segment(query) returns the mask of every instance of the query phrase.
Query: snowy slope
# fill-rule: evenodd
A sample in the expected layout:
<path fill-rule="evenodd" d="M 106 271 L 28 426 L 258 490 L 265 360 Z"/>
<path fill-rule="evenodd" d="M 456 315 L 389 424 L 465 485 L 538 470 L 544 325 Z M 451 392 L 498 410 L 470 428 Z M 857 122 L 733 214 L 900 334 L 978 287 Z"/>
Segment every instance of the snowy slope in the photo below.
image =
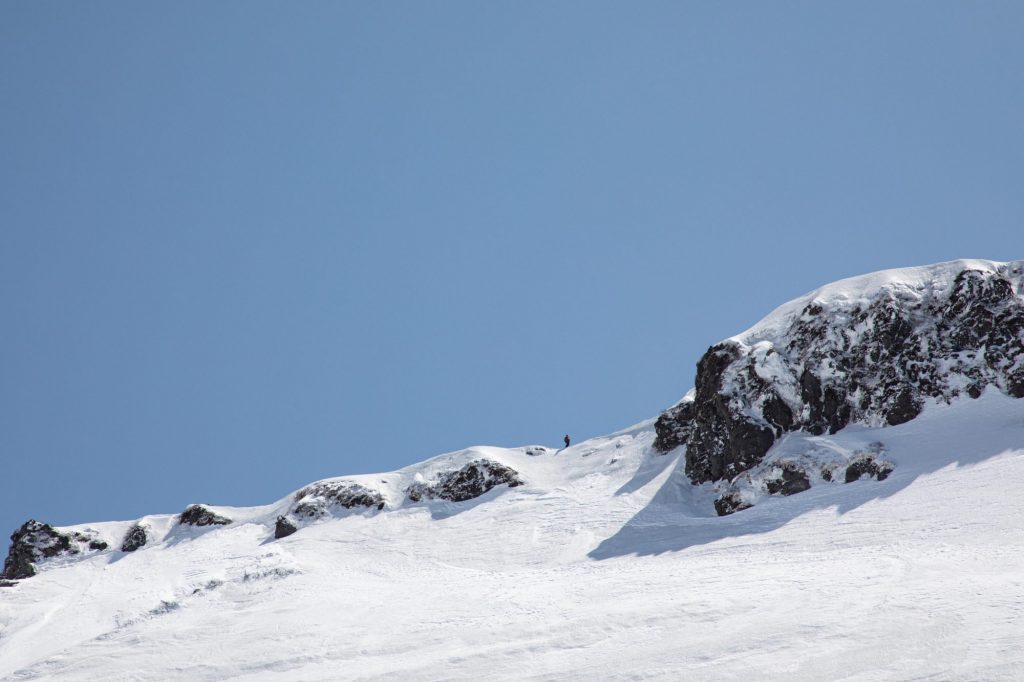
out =
<path fill-rule="evenodd" d="M 881 441 L 898 467 L 888 479 L 822 486 L 719 519 L 710 508 L 711 487 L 682 485 L 674 456 L 652 456 L 650 426 L 539 458 L 489 447 L 478 452 L 519 467 L 528 484 L 465 503 L 427 503 L 389 512 L 369 512 L 318 523 L 273 542 L 266 509 L 249 510 L 249 520 L 123 554 L 115 551 L 42 573 L 0 593 L 0 675 L 7 679 L 360 679 L 401 675 L 407 679 L 558 678 L 566 676 L 603 678 L 830 679 L 1021 679 L 1024 675 L 1024 532 L 1024 497 L 1024 403 L 990 390 L 980 400 L 930 408 L 914 422 L 882 429 L 849 429 L 832 436 L 803 436 L 799 439 L 849 451 Z"/>
<path fill-rule="evenodd" d="M 301 490 L 260 508 L 206 507 L 234 522 L 221 526 L 181 526 L 175 514 L 60 529 L 102 539 L 109 548 L 39 562 L 37 575 L 0 590 L 0 679 L 112 680 L 561 679 L 779 679 L 791 680 L 1024 679 L 1024 403 L 989 385 L 977 399 L 930 400 L 916 418 L 893 427 L 852 424 L 833 434 L 785 433 L 774 443 L 756 477 L 691 485 L 684 472 L 685 445 L 664 455 L 654 449 L 654 421 L 561 450 L 475 447 L 385 474 L 330 479 L 379 492 L 385 507 L 331 507 L 321 516 L 295 518 Z M 483 458 L 517 471 L 522 485 L 500 484 L 472 501 L 409 500 L 406 491 Z M 764 482 L 773 462 L 798 461 L 815 474 L 809 489 L 789 496 L 767 495 Z M 887 477 L 844 481 L 845 466 L 870 452 L 893 467 Z M 756 505 L 719 518 L 713 505 L 727 485 Z M 148 528 L 148 544 L 129 554 L 118 549 L 126 532 L 139 520 Z M 773 334 L 771 321 L 787 314 L 785 307 L 741 337 L 744 343 Z M 275 540 L 275 523 L 282 514 L 297 520 L 297 533 Z"/>

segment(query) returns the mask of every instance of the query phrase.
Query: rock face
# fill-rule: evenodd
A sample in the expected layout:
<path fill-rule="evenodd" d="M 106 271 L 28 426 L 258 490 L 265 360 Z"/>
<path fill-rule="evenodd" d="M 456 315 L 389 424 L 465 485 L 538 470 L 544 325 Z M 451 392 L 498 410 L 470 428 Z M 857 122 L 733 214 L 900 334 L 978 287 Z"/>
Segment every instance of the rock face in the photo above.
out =
<path fill-rule="evenodd" d="M 196 526 L 225 525 L 232 523 L 232 520 L 216 514 L 202 505 L 190 505 L 179 515 L 179 524 Z"/>
<path fill-rule="evenodd" d="M 686 473 L 694 483 L 730 479 L 758 464 L 778 437 L 788 431 L 801 430 L 814 434 L 834 433 L 853 421 L 873 426 L 901 424 L 918 416 L 926 399 L 950 401 L 964 395 L 976 398 L 987 385 L 1014 397 L 1024 397 L 1024 262 L 971 267 L 955 263 L 883 273 L 837 283 L 781 308 L 747 333 L 712 346 L 698 363 L 695 392 L 658 417 L 655 448 L 663 452 L 686 444 Z"/>
<path fill-rule="evenodd" d="M 127 532 L 122 542 L 121 549 L 124 552 L 134 552 L 146 544 L 148 539 L 146 528 L 139 524 L 135 524 Z"/>
<path fill-rule="evenodd" d="M 320 482 L 302 489 L 295 494 L 296 503 L 291 512 L 297 516 L 309 518 L 317 518 L 327 513 L 332 505 L 350 509 L 358 507 L 384 509 L 385 501 L 382 495 L 378 492 L 356 483 L 344 481 L 335 482 Z"/>
<path fill-rule="evenodd" d="M 35 564 L 42 560 L 65 555 L 76 555 L 88 551 L 100 551 L 107 548 L 107 544 L 94 536 L 78 532 L 63 533 L 49 525 L 32 519 L 23 524 L 11 537 L 11 545 L 0 578 L 11 580 L 23 579 L 36 575 Z"/>
<path fill-rule="evenodd" d="M 489 459 L 478 459 L 467 464 L 460 469 L 444 473 L 437 481 L 431 484 L 419 483 L 410 486 L 406 491 L 408 499 L 413 502 L 418 502 L 424 499 L 440 499 L 456 502 L 469 500 L 482 495 L 498 485 L 507 484 L 510 488 L 520 486 L 523 482 L 514 469 Z"/>

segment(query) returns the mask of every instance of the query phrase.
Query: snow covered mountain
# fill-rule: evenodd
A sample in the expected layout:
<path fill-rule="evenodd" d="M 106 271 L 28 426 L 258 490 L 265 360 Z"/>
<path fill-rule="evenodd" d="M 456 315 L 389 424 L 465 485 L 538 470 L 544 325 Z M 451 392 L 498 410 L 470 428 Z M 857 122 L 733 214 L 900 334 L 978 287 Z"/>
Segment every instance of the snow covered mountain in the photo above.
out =
<path fill-rule="evenodd" d="M 0 678 L 89 680 L 354 679 L 1024 679 L 1024 497 L 1024 262 L 957 261 L 928 267 L 888 271 L 828 285 L 781 307 L 745 333 L 712 346 L 700 361 L 695 390 L 656 419 L 564 449 L 473 447 L 394 472 L 320 480 L 261 508 L 192 505 L 179 513 L 61 528 L 30 520 L 14 533 L 0 588 Z"/>
<path fill-rule="evenodd" d="M 949 404 L 963 394 L 976 399 L 988 385 L 1015 398 L 1024 397 L 1024 267 L 1021 262 L 956 261 L 935 266 L 887 271 L 837 282 L 785 304 L 744 333 L 712 346 L 698 364 L 695 390 L 658 419 L 656 448 L 664 452 L 687 444 L 686 472 L 694 483 L 736 478 L 739 474 L 758 469 L 777 438 L 788 432 L 835 433 L 853 422 L 874 426 L 901 424 L 915 418 L 929 401 Z M 833 470 L 805 471 L 797 462 L 772 460 L 772 466 L 783 464 L 785 483 L 794 492 L 809 486 L 808 477 L 817 473 L 831 476 Z M 734 490 L 717 502 L 720 514 L 744 507 L 750 502 Z M 872 452 L 859 460 L 864 471 L 877 475 L 892 468 Z"/>

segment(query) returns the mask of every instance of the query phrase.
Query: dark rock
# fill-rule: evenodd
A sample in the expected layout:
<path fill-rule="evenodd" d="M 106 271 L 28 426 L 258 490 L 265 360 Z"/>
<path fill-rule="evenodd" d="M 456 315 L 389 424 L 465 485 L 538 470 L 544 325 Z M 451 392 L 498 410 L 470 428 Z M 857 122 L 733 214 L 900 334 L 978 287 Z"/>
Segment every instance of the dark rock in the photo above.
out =
<path fill-rule="evenodd" d="M 730 395 L 722 393 L 724 372 L 742 356 L 737 343 L 728 341 L 709 348 L 698 364 L 695 397 L 689 410 L 693 416 L 687 428 L 686 474 L 695 482 L 705 482 L 733 476 L 757 464 L 774 442 L 775 432 L 766 421 L 758 424 L 745 413 L 734 409 Z M 664 424 L 664 431 L 673 427 L 669 424 Z"/>
<path fill-rule="evenodd" d="M 822 417 L 829 433 L 834 434 L 846 426 L 850 422 L 851 407 L 846 401 L 844 395 L 831 386 L 825 388 L 823 402 Z"/>
<path fill-rule="evenodd" d="M 809 419 L 805 428 L 810 432 L 817 435 L 824 433 L 825 429 L 822 418 L 823 409 L 822 402 L 822 389 L 820 380 L 805 368 L 801 375 L 800 381 L 802 401 L 809 407 Z"/>
<path fill-rule="evenodd" d="M 686 472 L 694 482 L 714 481 L 726 477 L 731 478 L 757 464 L 774 442 L 775 436 L 771 428 L 757 424 L 742 414 L 731 410 L 723 396 L 701 405 L 690 436 L 686 454 Z"/>
<path fill-rule="evenodd" d="M 295 533 L 299 529 L 284 516 L 278 516 L 275 528 L 275 539 L 281 539 Z"/>
<path fill-rule="evenodd" d="M 454 502 L 466 501 L 480 496 L 497 486 L 506 484 L 511 488 L 524 484 L 516 471 L 500 463 L 485 459 L 477 459 L 457 470 L 446 472 L 433 484 L 415 483 L 406 490 L 407 498 L 414 503 L 426 499 L 441 499 Z"/>
<path fill-rule="evenodd" d="M 295 515 L 310 518 L 315 518 L 326 514 L 331 506 L 339 506 L 348 509 L 359 507 L 383 509 L 385 501 L 382 495 L 378 492 L 356 483 L 345 481 L 328 481 L 314 484 L 296 492 L 294 500 L 299 503 L 291 510 Z"/>
<path fill-rule="evenodd" d="M 714 505 L 716 512 L 719 516 L 723 516 L 747 509 L 751 508 L 752 505 L 742 500 L 739 494 L 734 492 L 730 492 L 722 495 L 714 501 Z"/>
<path fill-rule="evenodd" d="M 139 524 L 134 524 L 127 532 L 122 542 L 121 551 L 126 552 L 133 552 L 147 544 L 148 536 L 146 528 Z"/>
<path fill-rule="evenodd" d="M 35 564 L 42 560 L 62 555 L 76 555 L 82 553 L 82 546 L 86 545 L 91 550 L 101 550 L 107 547 L 106 543 L 91 535 L 79 532 L 60 532 L 50 525 L 31 519 L 12 534 L 9 552 L 0 575 L 2 579 L 15 580 L 35 576 Z"/>
<path fill-rule="evenodd" d="M 693 417 L 693 400 L 684 400 L 659 416 L 655 423 L 656 439 L 654 443 L 654 451 L 664 454 L 686 443 L 690 433 L 690 428 Z"/>
<path fill-rule="evenodd" d="M 903 386 L 895 391 L 890 401 L 890 405 L 885 414 L 886 421 L 891 425 L 896 425 L 904 423 L 911 420 L 917 416 L 921 410 L 921 406 L 919 402 L 915 400 L 914 393 L 911 388 L 907 386 Z"/>
<path fill-rule="evenodd" d="M 776 393 L 771 393 L 763 404 L 762 411 L 765 418 L 771 425 L 775 426 L 775 436 L 780 438 L 782 434 L 792 429 L 794 418 L 791 410 L 788 406 Z"/>
<path fill-rule="evenodd" d="M 179 516 L 179 524 L 196 526 L 225 525 L 232 523 L 232 520 L 216 514 L 202 505 L 197 505 L 188 506 Z"/>
<path fill-rule="evenodd" d="M 1024 397 L 1024 365 L 1019 370 L 1007 376 L 1005 383 L 1005 389 L 1007 394 L 1015 398 L 1020 398 Z"/>
<path fill-rule="evenodd" d="M 0 588 L 5 587 L 11 587 L 15 586 L 19 583 L 14 580 L 10 580 L 0 579 Z"/>
<path fill-rule="evenodd" d="M 797 465 L 793 463 L 787 462 L 780 465 L 781 473 L 779 478 L 766 481 L 767 491 L 771 494 L 779 494 L 787 496 L 808 490 L 811 486 L 808 475 Z"/>
<path fill-rule="evenodd" d="M 880 463 L 870 456 L 865 456 L 850 463 L 846 470 L 845 477 L 845 483 L 855 482 L 865 475 L 876 478 L 879 482 L 885 480 L 893 471 L 891 465 L 884 463 Z"/>
<path fill-rule="evenodd" d="M 36 553 L 33 546 L 27 542 L 23 532 L 32 521 L 29 521 L 11 536 L 12 543 L 4 563 L 3 570 L 0 574 L 0 578 L 14 580 L 28 578 L 34 576 L 36 572 L 33 563 L 36 558 Z"/>

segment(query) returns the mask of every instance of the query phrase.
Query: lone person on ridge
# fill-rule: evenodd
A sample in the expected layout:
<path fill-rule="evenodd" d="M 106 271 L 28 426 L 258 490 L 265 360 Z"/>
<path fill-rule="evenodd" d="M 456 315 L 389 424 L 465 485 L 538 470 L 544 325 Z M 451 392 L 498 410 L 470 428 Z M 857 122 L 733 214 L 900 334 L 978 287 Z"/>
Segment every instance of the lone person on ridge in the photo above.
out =
<path fill-rule="evenodd" d="M 570 438 L 568 434 L 567 433 L 564 437 L 565 448 L 568 448 L 570 444 Z"/>

